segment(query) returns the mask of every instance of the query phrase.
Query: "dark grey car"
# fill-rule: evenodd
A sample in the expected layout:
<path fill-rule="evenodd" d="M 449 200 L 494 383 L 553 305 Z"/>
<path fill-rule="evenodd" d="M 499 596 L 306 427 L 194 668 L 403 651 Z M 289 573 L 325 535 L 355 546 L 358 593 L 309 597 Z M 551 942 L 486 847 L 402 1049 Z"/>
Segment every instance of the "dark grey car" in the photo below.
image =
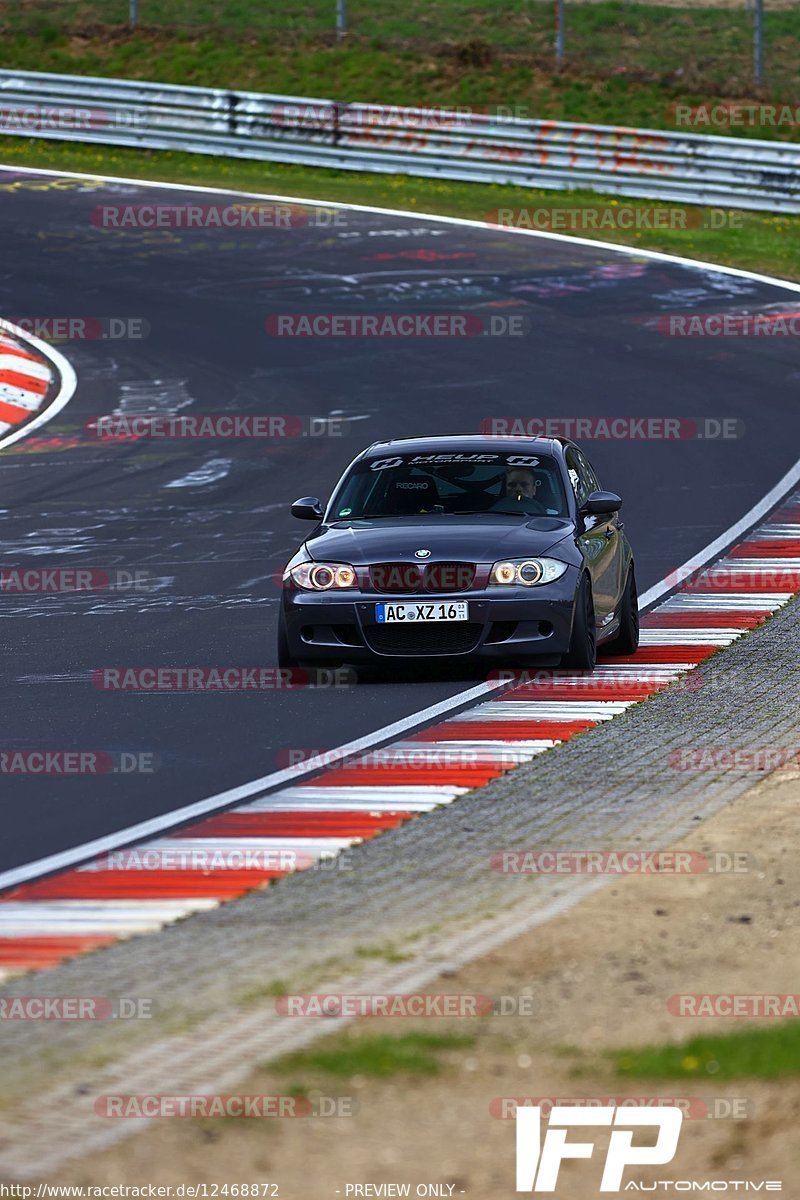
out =
<path fill-rule="evenodd" d="M 400 658 L 481 659 L 509 665 L 562 664 L 583 670 L 594 669 L 598 643 L 609 653 L 634 654 L 639 640 L 638 606 L 633 558 L 619 515 L 622 502 L 616 494 L 604 491 L 580 447 L 563 439 L 456 436 L 376 442 L 360 454 L 346 470 L 324 512 L 319 499 L 309 496 L 292 504 L 293 515 L 316 524 L 284 571 L 278 647 L 280 665 L 386 662 Z"/>

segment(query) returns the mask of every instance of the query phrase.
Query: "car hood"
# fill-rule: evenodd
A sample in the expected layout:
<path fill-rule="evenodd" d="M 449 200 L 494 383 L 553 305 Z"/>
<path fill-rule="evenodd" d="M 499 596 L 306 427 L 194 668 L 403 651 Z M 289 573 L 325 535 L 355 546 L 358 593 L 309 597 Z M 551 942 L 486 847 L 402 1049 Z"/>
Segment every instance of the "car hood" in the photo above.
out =
<path fill-rule="evenodd" d="M 416 561 L 415 552 L 420 549 L 430 550 L 427 562 L 457 561 L 491 563 L 502 559 L 544 554 L 575 531 L 570 519 L 533 517 L 526 520 L 515 515 L 483 514 L 477 517 L 442 514 L 333 523 L 329 526 L 322 526 L 306 541 L 306 551 L 317 561 L 345 562 L 357 566 L 389 561 Z"/>

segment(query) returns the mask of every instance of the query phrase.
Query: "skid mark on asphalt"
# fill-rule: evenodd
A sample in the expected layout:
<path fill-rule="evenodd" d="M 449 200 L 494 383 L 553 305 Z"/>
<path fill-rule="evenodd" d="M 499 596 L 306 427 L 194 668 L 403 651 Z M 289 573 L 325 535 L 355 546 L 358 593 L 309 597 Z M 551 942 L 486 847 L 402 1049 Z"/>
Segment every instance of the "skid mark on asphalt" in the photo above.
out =
<path fill-rule="evenodd" d="M 167 483 L 163 487 L 170 489 L 205 486 L 225 478 L 229 475 L 234 461 L 229 458 L 212 458 L 206 463 L 185 475 Z"/>
<path fill-rule="evenodd" d="M 4 516 L 5 535 L 0 546 L 0 620 L 102 615 L 113 613 L 161 613 L 168 609 L 183 612 L 277 605 L 279 594 L 279 572 L 292 550 L 277 544 L 277 535 L 269 526 L 269 518 L 286 507 L 282 502 L 247 507 L 254 524 L 243 529 L 237 506 L 187 507 L 178 504 L 123 506 L 117 509 L 70 508 L 68 525 L 64 513 L 50 507 L 17 513 L 10 509 Z M 55 572 L 81 568 L 92 572 L 92 586 L 81 590 L 48 591 L 47 577 Z M 192 473 L 184 478 L 186 489 L 212 482 Z"/>

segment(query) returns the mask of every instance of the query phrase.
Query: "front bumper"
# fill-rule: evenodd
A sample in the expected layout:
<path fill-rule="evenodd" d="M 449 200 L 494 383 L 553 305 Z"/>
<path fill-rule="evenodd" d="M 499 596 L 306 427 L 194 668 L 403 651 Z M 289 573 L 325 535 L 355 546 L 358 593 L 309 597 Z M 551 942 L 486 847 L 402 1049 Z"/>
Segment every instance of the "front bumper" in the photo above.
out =
<path fill-rule="evenodd" d="M 283 594 L 283 615 L 289 652 L 295 659 L 318 662 L 344 659 L 353 663 L 380 660 L 416 658 L 482 659 L 509 662 L 526 659 L 566 654 L 569 649 L 578 571 L 571 566 L 559 580 L 533 589 L 493 587 L 485 590 L 455 593 L 379 595 L 353 591 L 337 595 L 307 592 L 288 587 Z M 469 602 L 468 622 L 427 622 L 416 624 L 377 624 L 375 607 L 380 603 L 431 603 Z"/>

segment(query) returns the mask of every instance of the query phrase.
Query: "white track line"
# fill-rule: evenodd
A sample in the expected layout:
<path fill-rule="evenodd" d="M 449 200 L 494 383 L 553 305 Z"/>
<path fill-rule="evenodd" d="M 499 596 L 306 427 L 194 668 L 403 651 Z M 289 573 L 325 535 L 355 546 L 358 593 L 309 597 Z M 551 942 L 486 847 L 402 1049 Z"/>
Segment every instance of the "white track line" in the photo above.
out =
<path fill-rule="evenodd" d="M 284 789 L 256 800 L 236 810 L 240 813 L 269 813 L 307 811 L 368 812 L 378 813 L 387 812 L 427 812 L 450 803 L 469 791 L 467 787 L 414 785 L 400 784 L 395 787 L 373 785 L 356 788 L 350 787 L 301 787 Z"/>
<path fill-rule="evenodd" d="M 769 613 L 775 611 L 791 599 L 792 593 L 717 593 L 708 592 L 684 592 L 669 598 L 664 604 L 659 606 L 659 613 L 710 611 L 717 613 L 723 610 L 762 612 Z"/>
<path fill-rule="evenodd" d="M 6 902 L 0 910 L 0 936 L 27 938 L 41 936 L 70 936 L 121 935 L 158 931 L 165 925 L 195 912 L 206 911 L 219 907 L 219 899 L 188 898 L 175 901 L 155 901 L 147 899 L 132 901 L 97 900 L 85 901 L 56 901 Z"/>
<path fill-rule="evenodd" d="M 304 777 L 331 765 L 331 754 L 337 758 L 349 756 L 406 733 L 422 724 L 430 723 L 443 714 L 509 685 L 503 681 L 486 682 L 354 741 L 293 766 L 179 809 L 63 852 L 58 853 L 0 874 L 0 889 L 6 889 L 46 874 L 67 868 L 125 845 L 152 837 L 175 826 L 246 800 L 258 792 Z"/>
<path fill-rule="evenodd" d="M 670 263 L 755 281 L 793 293 L 800 293 L 800 284 L 761 274 L 676 255 L 563 234 L 522 229 L 507 229 L 471 219 L 307 198 L 133 178 L 0 164 L 0 170 L 46 177 L 126 184 L 136 187 L 202 194 L 232 196 L 379 215 L 455 226 L 582 245 L 630 257 Z M 75 865 L 90 858 L 169 829 L 197 817 L 226 808 L 266 790 L 317 771 L 329 765 L 328 755 L 260 778 L 131 827 L 0 874 L 0 889 L 5 889 L 49 873 Z M 708 562 L 739 539 L 800 482 L 799 460 L 754 507 L 711 543 L 640 597 L 640 610 L 645 610 L 680 586 L 680 579 Z M 335 753 L 343 756 L 367 749 L 434 720 L 436 716 L 468 704 L 473 700 L 508 683 L 485 683 L 337 749 Z M 74 380 L 74 373 L 67 361 L 58 356 Z M 56 352 L 43 347 L 50 358 L 56 361 Z M 696 664 L 686 664 L 686 671 Z M 715 598 L 709 595 L 709 606 Z"/>
<path fill-rule="evenodd" d="M 364 840 L 361 835 L 329 837 L 311 835 L 307 837 L 253 836 L 241 836 L 193 837 L 155 840 L 137 847 L 136 853 L 147 854 L 157 854 L 165 865 L 160 869 L 167 870 L 185 869 L 203 871 L 207 863 L 212 860 L 208 869 L 230 869 L 221 863 L 217 868 L 213 862 L 214 854 L 238 854 L 245 855 L 260 852 L 276 852 L 276 857 L 282 851 L 288 854 L 304 855 L 316 859 L 332 854 Z M 201 865 L 197 868 L 191 863 L 192 855 L 198 855 Z M 243 861 L 232 869 L 248 869 Z"/>

